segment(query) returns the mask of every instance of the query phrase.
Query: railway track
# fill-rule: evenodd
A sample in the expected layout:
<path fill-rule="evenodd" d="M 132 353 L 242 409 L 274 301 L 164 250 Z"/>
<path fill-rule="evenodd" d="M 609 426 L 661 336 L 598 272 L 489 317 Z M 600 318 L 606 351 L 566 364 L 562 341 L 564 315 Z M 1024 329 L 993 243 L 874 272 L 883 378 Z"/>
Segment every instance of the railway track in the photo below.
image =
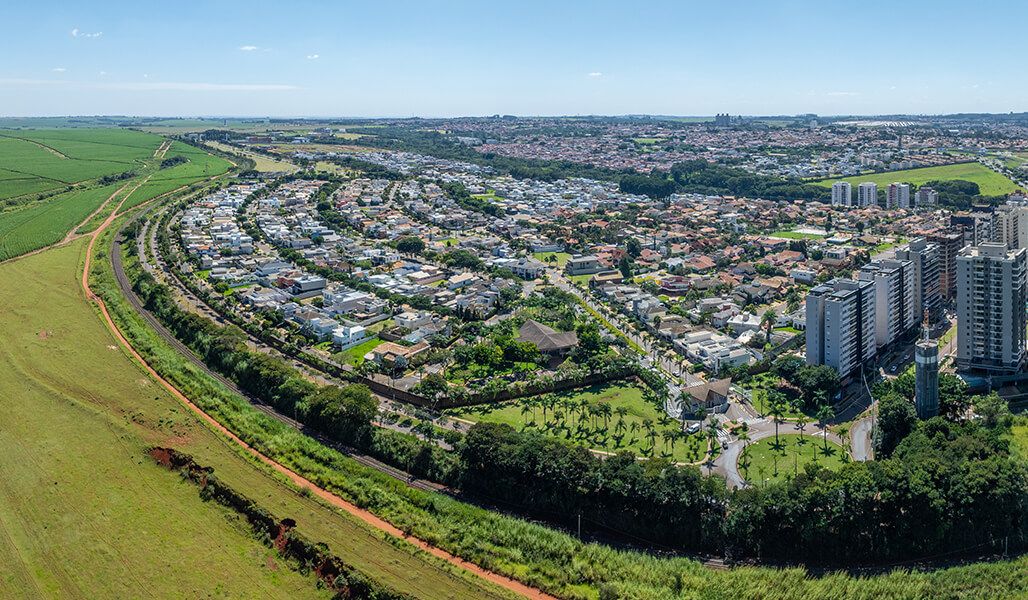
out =
<path fill-rule="evenodd" d="M 121 240 L 116 237 L 111 255 L 115 275 L 119 288 L 132 307 L 161 338 L 201 370 L 233 392 L 244 398 L 258 410 L 329 447 L 334 449 L 363 465 L 374 469 L 415 488 L 431 492 L 446 493 L 450 491 L 446 486 L 430 481 L 419 479 L 404 471 L 386 464 L 371 456 L 362 453 L 356 449 L 330 439 L 308 428 L 302 423 L 277 411 L 276 409 L 244 391 L 230 379 L 212 369 L 186 345 L 177 338 L 144 306 L 132 288 L 125 272 L 121 257 Z"/>

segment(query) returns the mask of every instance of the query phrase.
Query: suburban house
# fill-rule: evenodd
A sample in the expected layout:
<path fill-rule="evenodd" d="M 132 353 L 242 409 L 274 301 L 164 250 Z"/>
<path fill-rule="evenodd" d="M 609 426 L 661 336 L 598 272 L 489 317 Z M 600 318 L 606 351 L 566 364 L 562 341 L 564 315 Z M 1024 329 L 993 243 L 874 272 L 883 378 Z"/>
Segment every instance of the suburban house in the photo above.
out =
<path fill-rule="evenodd" d="M 341 349 L 345 349 L 354 346 L 367 339 L 367 331 L 363 326 L 359 325 L 337 327 L 332 331 L 332 342 Z"/>
<path fill-rule="evenodd" d="M 598 258 L 594 256 L 578 256 L 569 259 L 565 266 L 566 272 L 572 276 L 598 273 L 606 269 L 600 262 Z"/>
<path fill-rule="evenodd" d="M 683 390 L 687 395 L 685 399 L 689 401 L 694 410 L 703 409 L 715 412 L 724 412 L 727 408 L 732 379 L 719 379 L 687 387 Z"/>
<path fill-rule="evenodd" d="M 528 320 L 519 328 L 517 341 L 533 343 L 542 354 L 557 355 L 565 354 L 578 344 L 577 334 L 573 332 L 559 332 L 545 325 L 533 320 Z"/>

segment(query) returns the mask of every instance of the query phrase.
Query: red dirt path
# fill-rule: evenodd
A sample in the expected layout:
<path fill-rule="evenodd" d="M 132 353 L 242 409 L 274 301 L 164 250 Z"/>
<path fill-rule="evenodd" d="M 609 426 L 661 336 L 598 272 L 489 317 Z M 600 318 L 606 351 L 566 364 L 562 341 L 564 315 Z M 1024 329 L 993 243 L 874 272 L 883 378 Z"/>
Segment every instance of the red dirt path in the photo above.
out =
<path fill-rule="evenodd" d="M 310 488 L 311 492 L 331 505 L 342 509 L 366 523 L 388 534 L 405 540 L 418 548 L 472 573 L 498 586 L 535 600 L 558 600 L 553 596 L 520 582 L 483 568 L 449 553 L 422 540 L 411 536 L 370 512 L 357 506 L 322 488 L 252 447 L 192 402 L 180 391 L 156 372 L 131 345 L 114 323 L 103 300 L 92 291 L 88 282 L 94 245 L 100 234 L 113 222 L 121 208 L 121 203 L 91 235 L 86 251 L 81 284 L 87 299 L 96 303 L 102 314 L 107 326 L 120 343 L 142 366 L 154 379 L 214 429 L 230 439 L 262 461 L 287 477 L 297 486 Z"/>

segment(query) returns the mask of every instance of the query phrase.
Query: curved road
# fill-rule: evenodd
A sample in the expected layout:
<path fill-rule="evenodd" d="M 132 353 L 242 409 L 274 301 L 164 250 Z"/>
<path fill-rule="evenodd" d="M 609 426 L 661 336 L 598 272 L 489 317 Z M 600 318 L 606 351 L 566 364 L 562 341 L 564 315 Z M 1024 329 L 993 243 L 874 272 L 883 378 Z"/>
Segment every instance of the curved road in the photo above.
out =
<path fill-rule="evenodd" d="M 418 548 L 461 568 L 473 573 L 494 584 L 529 598 L 544 600 L 557 600 L 552 596 L 515 580 L 485 569 L 408 534 L 370 512 L 355 505 L 319 486 L 252 447 L 196 405 L 184 394 L 153 369 L 124 336 L 114 322 L 104 301 L 91 290 L 88 281 L 95 242 L 102 232 L 106 230 L 117 216 L 117 211 L 112 211 L 111 215 L 92 233 L 85 254 L 85 262 L 82 274 L 81 285 L 87 299 L 96 303 L 107 326 L 118 341 L 135 360 L 160 384 L 204 421 L 258 459 L 287 477 L 297 486 L 310 489 L 312 493 L 331 505 L 344 510 L 385 533 L 406 541 Z M 119 284 L 128 281 L 119 279 Z"/>

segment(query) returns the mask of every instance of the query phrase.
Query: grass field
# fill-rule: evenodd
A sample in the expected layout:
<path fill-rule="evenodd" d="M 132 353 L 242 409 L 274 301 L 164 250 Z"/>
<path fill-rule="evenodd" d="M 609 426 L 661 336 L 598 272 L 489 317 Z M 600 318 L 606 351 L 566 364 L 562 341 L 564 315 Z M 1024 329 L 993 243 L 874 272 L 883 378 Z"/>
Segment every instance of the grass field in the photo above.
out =
<path fill-rule="evenodd" d="M 817 462 L 821 466 L 834 470 L 840 468 L 844 463 L 845 452 L 843 448 L 831 441 L 827 441 L 827 451 L 823 439 L 812 436 L 791 434 L 779 436 L 779 442 L 776 446 L 774 437 L 765 438 L 749 445 L 745 453 L 749 463 L 747 468 L 744 458 L 740 457 L 739 468 L 744 477 L 754 485 L 784 479 L 802 471 L 807 463 Z"/>
<path fill-rule="evenodd" d="M 376 336 L 368 340 L 357 345 L 337 353 L 334 356 L 338 362 L 354 366 L 358 366 L 364 362 L 363 356 L 385 341 Z"/>
<path fill-rule="evenodd" d="M 977 162 L 971 162 L 948 165 L 887 172 L 818 181 L 816 184 L 827 188 L 837 181 L 848 181 L 855 187 L 864 182 L 875 182 L 880 189 L 894 182 L 904 182 L 919 186 L 929 181 L 938 180 L 967 180 L 978 184 L 982 195 L 988 196 L 1009 194 L 1017 189 L 1016 183 Z"/>
<path fill-rule="evenodd" d="M 556 257 L 556 264 L 559 268 L 563 269 L 571 257 L 571 253 L 561 252 L 535 252 L 532 256 L 548 265 L 552 264 L 547 259 L 551 256 Z"/>
<path fill-rule="evenodd" d="M 291 173 L 300 170 L 298 166 L 288 162 L 274 159 L 230 145 L 217 142 L 205 142 L 209 145 L 229 154 L 234 154 L 243 156 L 252 159 L 255 163 L 254 169 L 259 172 L 286 172 Z"/>
<path fill-rule="evenodd" d="M 56 189 L 100 177 L 134 170 L 142 165 L 142 161 L 150 157 L 162 141 L 158 136 L 134 131 L 114 129 L 47 129 L 43 130 L 0 130 L 0 200 Z"/>
<path fill-rule="evenodd" d="M 787 231 L 783 230 L 771 233 L 770 237 L 800 240 L 801 239 L 823 239 L 828 236 L 818 234 L 793 231 Z"/>
<path fill-rule="evenodd" d="M 148 444 L 167 443 L 186 448 L 199 444 L 217 448 L 221 444 L 190 418 L 122 354 L 87 305 L 75 283 L 85 240 L 0 266 L 0 327 L 5 333 L 0 358 L 0 419 L 4 423 L 0 443 L 0 595 L 5 598 L 62 597 L 271 597 L 328 598 L 313 581 L 284 566 L 269 568 L 278 558 L 249 534 L 247 528 L 225 510 L 201 500 L 195 489 L 142 456 Z"/>
<path fill-rule="evenodd" d="M 556 427 L 557 417 L 548 413 L 545 421 L 540 407 L 521 401 L 506 402 L 492 407 L 474 407 L 451 411 L 455 416 L 472 421 L 506 423 L 518 429 L 533 428 L 593 449 L 611 452 L 630 450 L 638 456 L 648 455 L 652 440 L 646 436 L 645 421 L 650 421 L 656 432 L 656 455 L 671 457 L 680 462 L 695 462 L 701 459 L 708 445 L 702 432 L 676 441 L 673 454 L 668 440 L 663 439 L 662 433 L 680 430 L 680 423 L 671 420 L 660 424 L 661 411 L 643 397 L 640 387 L 621 385 L 597 385 L 579 391 L 555 394 L 556 407 L 564 416 L 565 428 Z M 582 402 L 593 407 L 606 403 L 614 412 L 620 407 L 627 411 L 623 419 L 615 412 L 610 416 L 605 428 L 601 417 L 586 418 L 585 431 L 578 431 L 578 418 L 570 407 Z M 526 412 L 521 409 L 526 406 L 531 409 Z"/>
<path fill-rule="evenodd" d="M 53 196 L 45 200 L 0 214 L 0 261 L 29 252 L 60 241 L 74 227 L 83 221 L 126 182 L 119 182 L 108 186 L 77 190 Z"/>

